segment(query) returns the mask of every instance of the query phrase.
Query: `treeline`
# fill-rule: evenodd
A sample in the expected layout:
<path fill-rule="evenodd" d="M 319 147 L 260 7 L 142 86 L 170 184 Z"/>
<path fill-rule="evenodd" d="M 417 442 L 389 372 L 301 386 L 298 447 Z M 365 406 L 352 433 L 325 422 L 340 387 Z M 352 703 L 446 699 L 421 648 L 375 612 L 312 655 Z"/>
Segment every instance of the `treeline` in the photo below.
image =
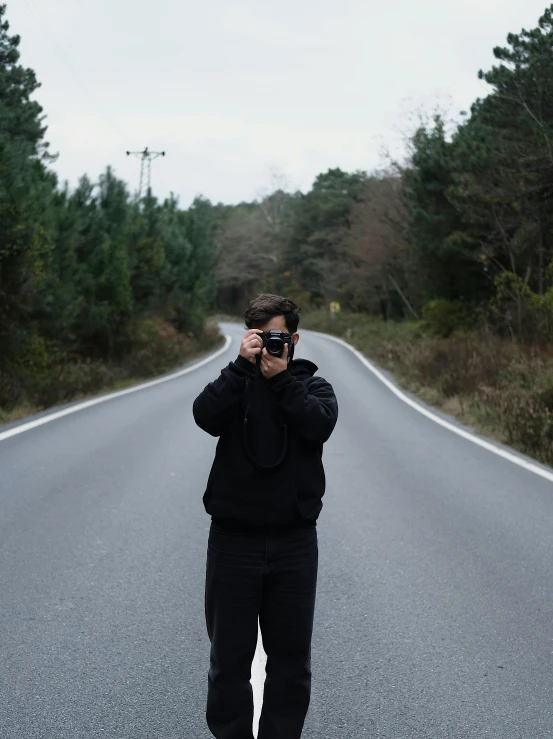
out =
<path fill-rule="evenodd" d="M 131 376 L 141 376 L 163 371 L 215 339 L 204 332 L 206 308 L 213 302 L 216 247 L 211 232 L 212 207 L 200 198 L 186 211 L 180 210 L 174 197 L 160 204 L 150 193 L 138 203 L 109 167 L 96 184 L 84 176 L 74 192 L 59 186 L 49 167 L 53 159 L 44 138 L 46 131 L 41 108 L 32 96 L 39 87 L 34 72 L 19 65 L 18 37 L 10 35 L 5 6 L 0 6 L 0 408 L 8 409 L 18 403 L 45 406 Z"/>
<path fill-rule="evenodd" d="M 228 207 L 199 198 L 185 211 L 173 197 L 159 203 L 151 193 L 138 202 L 109 168 L 96 184 L 83 177 L 75 191 L 59 185 L 53 172 L 41 108 L 33 98 L 38 85 L 34 72 L 19 65 L 18 38 L 10 36 L 4 7 L 0 7 L 0 408 L 27 401 L 43 405 L 67 399 L 73 391 L 92 392 L 106 379 L 105 368 L 126 365 L 126 373 L 135 376 L 161 371 L 186 356 L 186 343 L 204 340 L 206 314 L 215 313 L 241 314 L 248 299 L 258 291 L 280 292 L 298 300 L 305 309 L 327 307 L 330 301 L 339 300 L 344 311 L 368 314 L 390 320 L 421 319 L 429 331 L 444 336 L 485 326 L 487 330 L 526 345 L 551 341 L 553 326 L 553 6 L 546 10 L 536 29 L 508 35 L 506 47 L 494 49 L 497 65 L 479 76 L 490 85 L 490 95 L 475 102 L 460 124 L 451 125 L 439 114 L 412 133 L 408 159 L 375 173 L 332 170 L 318 176 L 308 193 L 279 190 L 257 201 Z"/>
<path fill-rule="evenodd" d="M 381 315 L 385 318 L 424 318 L 429 328 L 443 335 L 485 324 L 495 332 L 529 343 L 552 339 L 553 325 L 553 43 L 552 8 L 548 8 L 534 30 L 508 35 L 507 46 L 495 49 L 496 66 L 478 75 L 490 85 L 490 95 L 475 102 L 461 124 L 451 128 L 439 114 L 412 134 L 408 161 L 376 174 L 346 173 L 336 169 L 319 176 L 308 194 L 287 195 L 279 191 L 261 203 L 234 208 L 218 237 L 222 250 L 218 265 L 218 302 L 230 309 L 240 306 L 255 289 L 272 289 L 297 296 L 305 305 L 325 305 L 339 299 L 346 310 Z"/>

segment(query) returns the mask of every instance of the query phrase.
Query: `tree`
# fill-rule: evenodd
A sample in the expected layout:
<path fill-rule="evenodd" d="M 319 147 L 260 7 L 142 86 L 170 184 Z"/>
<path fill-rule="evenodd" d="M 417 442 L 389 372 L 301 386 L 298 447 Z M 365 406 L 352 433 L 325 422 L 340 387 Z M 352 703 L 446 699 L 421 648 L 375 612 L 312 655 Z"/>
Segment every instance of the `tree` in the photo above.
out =
<path fill-rule="evenodd" d="M 450 300 L 465 300 L 475 303 L 479 301 L 486 286 L 480 255 L 480 245 L 470 232 L 459 208 L 451 196 L 451 191 L 456 182 L 457 162 L 457 145 L 446 140 L 444 121 L 440 115 L 435 115 L 433 128 L 420 127 L 412 138 L 413 151 L 410 165 L 404 172 L 409 210 L 410 231 L 423 279 L 424 297 L 428 300 L 439 298 Z"/>
<path fill-rule="evenodd" d="M 219 305 L 230 312 L 240 312 L 251 296 L 258 292 L 276 291 L 282 251 L 286 243 L 286 234 L 293 197 L 279 189 L 258 201 L 250 204 L 241 204 L 234 208 L 228 217 L 225 227 L 217 237 L 219 252 L 217 271 Z"/>
<path fill-rule="evenodd" d="M 289 271 L 308 293 L 310 301 L 316 304 L 323 304 L 335 298 L 337 290 L 337 268 L 344 255 L 345 238 L 351 223 L 350 218 L 353 205 L 361 199 L 367 178 L 365 172 L 346 173 L 339 169 L 333 169 L 317 177 L 311 191 L 305 195 L 301 195 L 295 200 L 286 247 L 283 251 L 283 271 Z"/>
<path fill-rule="evenodd" d="M 190 208 L 185 212 L 176 210 L 176 200 L 165 202 L 165 229 L 170 225 L 173 236 L 171 240 L 166 237 L 166 247 L 168 258 L 168 296 L 172 313 L 171 320 L 178 329 L 200 335 L 204 328 L 206 307 L 212 305 L 216 288 L 215 268 L 217 257 L 217 250 L 213 235 L 216 227 L 218 214 L 208 199 L 197 197 Z"/>
<path fill-rule="evenodd" d="M 37 343 L 36 313 L 41 303 L 46 267 L 51 253 L 52 245 L 47 226 L 47 208 L 53 197 L 55 178 L 45 168 L 48 157 L 41 107 L 30 98 L 39 86 L 33 71 L 19 65 L 19 36 L 9 36 L 9 24 L 5 18 L 6 6 L 1 4 L 0 9 L 0 348 L 0 373 L 13 375 L 16 370 L 15 366 L 33 353 Z"/>
<path fill-rule="evenodd" d="M 496 253 L 492 255 L 508 269 L 528 283 L 540 294 L 544 292 L 547 266 L 553 255 L 551 244 L 551 207 L 553 195 L 553 16 L 551 5 L 544 13 L 535 29 L 507 35 L 508 46 L 494 48 L 494 55 L 499 63 L 486 73 L 480 71 L 479 76 L 492 86 L 493 92 L 483 100 L 478 100 L 473 107 L 473 118 L 476 123 L 492 132 L 489 147 L 494 174 L 488 170 L 484 182 L 488 187 L 485 202 L 493 207 L 494 222 L 490 230 Z"/>
<path fill-rule="evenodd" d="M 351 225 L 347 239 L 347 256 L 339 266 L 340 297 L 345 306 L 351 310 L 382 314 L 383 318 L 408 316 L 418 318 L 420 307 L 420 278 L 417 273 L 417 263 L 409 231 L 408 204 L 405 195 L 405 185 L 400 172 L 388 171 L 367 180 L 363 197 L 352 208 Z"/>

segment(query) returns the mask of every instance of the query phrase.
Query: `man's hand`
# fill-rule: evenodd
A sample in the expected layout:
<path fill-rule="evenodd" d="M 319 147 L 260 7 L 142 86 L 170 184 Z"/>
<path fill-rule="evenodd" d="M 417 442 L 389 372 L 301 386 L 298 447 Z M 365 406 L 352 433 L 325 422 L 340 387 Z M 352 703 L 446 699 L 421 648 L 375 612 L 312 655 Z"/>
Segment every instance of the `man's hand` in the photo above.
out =
<path fill-rule="evenodd" d="M 288 344 L 285 344 L 282 356 L 280 357 L 274 356 L 268 353 L 266 349 L 263 348 L 261 362 L 261 371 L 264 377 L 268 379 L 277 375 L 286 370 L 288 366 Z"/>
<path fill-rule="evenodd" d="M 256 363 L 256 355 L 261 353 L 262 345 L 262 340 L 258 335 L 263 332 L 258 329 L 249 329 L 245 335 L 241 343 L 240 351 L 240 355 L 254 364 Z"/>

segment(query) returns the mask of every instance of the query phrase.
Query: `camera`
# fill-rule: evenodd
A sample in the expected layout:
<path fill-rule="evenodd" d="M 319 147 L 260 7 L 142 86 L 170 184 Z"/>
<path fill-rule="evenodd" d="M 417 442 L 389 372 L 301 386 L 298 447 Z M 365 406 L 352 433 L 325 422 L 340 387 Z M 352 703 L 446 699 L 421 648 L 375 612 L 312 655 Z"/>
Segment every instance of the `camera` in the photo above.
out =
<path fill-rule="evenodd" d="M 271 331 L 261 333 L 259 335 L 263 342 L 263 348 L 266 348 L 268 353 L 279 358 L 283 355 L 285 344 L 288 344 L 288 357 L 292 359 L 294 351 L 294 343 L 292 337 L 289 333 L 283 332 L 279 330 L 269 330 Z"/>

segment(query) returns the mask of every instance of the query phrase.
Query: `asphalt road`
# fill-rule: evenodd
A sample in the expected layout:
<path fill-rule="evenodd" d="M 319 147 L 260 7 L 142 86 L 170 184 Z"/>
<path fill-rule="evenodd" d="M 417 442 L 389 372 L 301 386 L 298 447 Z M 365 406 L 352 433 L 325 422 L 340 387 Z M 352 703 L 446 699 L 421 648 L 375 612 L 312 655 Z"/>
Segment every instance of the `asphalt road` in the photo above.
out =
<path fill-rule="evenodd" d="M 545 739 L 553 735 L 553 483 L 442 428 L 398 399 L 347 349 L 320 336 L 304 333 L 297 354 L 312 359 L 335 388 L 341 406 L 338 427 L 325 449 L 328 486 L 319 523 L 320 568 L 313 648 L 313 694 L 304 734 L 305 739 L 446 739 Z M 216 441 L 196 428 L 190 411 L 194 397 L 238 351 L 236 342 L 223 356 L 184 376 L 74 413 L 0 442 L 0 735 L 1 739 L 210 739 L 204 722 L 208 653 L 203 600 L 208 521 L 201 500 Z M 241 327 L 225 325 L 237 341 Z"/>

